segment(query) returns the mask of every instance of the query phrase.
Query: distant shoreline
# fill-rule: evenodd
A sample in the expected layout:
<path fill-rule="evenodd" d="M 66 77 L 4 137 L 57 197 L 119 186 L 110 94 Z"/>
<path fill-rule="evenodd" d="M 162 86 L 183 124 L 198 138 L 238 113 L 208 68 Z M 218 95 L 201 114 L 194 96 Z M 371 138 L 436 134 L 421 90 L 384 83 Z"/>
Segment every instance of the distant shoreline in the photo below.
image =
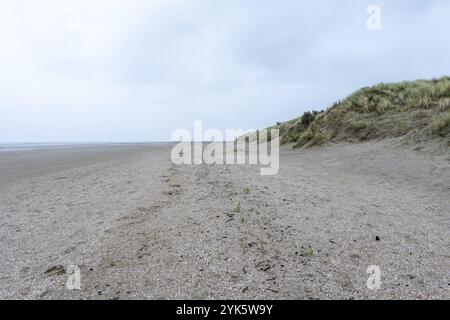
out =
<path fill-rule="evenodd" d="M 14 152 L 21 151 L 44 150 L 49 150 L 67 148 L 88 147 L 111 146 L 136 145 L 164 145 L 172 143 L 170 142 L 63 142 L 59 143 L 3 143 L 5 144 L 0 143 L 0 152 Z"/>

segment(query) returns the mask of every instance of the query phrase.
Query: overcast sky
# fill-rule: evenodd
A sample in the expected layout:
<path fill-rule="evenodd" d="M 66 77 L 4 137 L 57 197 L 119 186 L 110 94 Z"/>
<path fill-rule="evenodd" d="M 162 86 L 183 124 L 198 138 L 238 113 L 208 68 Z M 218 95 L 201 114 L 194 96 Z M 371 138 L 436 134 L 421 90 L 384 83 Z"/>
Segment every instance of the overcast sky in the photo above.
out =
<path fill-rule="evenodd" d="M 6 0 L 0 2 L 0 142 L 83 141 L 145 141 L 170 140 L 172 131 L 178 128 L 192 129 L 194 120 L 201 120 L 207 128 L 258 128 L 295 117 L 310 109 L 324 109 L 361 87 L 378 83 L 421 78 L 439 77 L 450 74 L 450 1 L 396 0 L 383 1 L 219 0 L 80 0 L 76 1 L 52 0 Z M 381 8 L 381 30 L 372 30 L 367 27 L 367 8 L 374 3 Z"/>

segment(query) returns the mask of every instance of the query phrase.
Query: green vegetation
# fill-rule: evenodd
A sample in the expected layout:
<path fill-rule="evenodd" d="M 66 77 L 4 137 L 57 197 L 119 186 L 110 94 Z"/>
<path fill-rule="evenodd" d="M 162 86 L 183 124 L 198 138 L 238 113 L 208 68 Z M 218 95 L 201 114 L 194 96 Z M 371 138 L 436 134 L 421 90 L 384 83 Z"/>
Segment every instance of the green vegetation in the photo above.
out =
<path fill-rule="evenodd" d="M 450 111 L 443 116 L 434 121 L 431 126 L 432 132 L 437 135 L 442 136 L 448 135 L 450 132 Z"/>
<path fill-rule="evenodd" d="M 301 144 L 300 139 L 305 132 L 314 121 L 319 114 L 323 112 L 313 111 L 309 111 L 304 113 L 301 117 L 282 123 L 278 121 L 277 125 L 268 129 L 279 129 L 280 133 L 281 143 L 284 144 L 288 143 Z M 307 135 L 312 139 L 315 132 L 313 128 Z"/>
<path fill-rule="evenodd" d="M 308 257 L 312 257 L 314 254 L 314 253 L 313 249 L 311 245 L 308 245 L 308 247 L 306 251 L 305 249 L 304 256 Z"/>
<path fill-rule="evenodd" d="M 450 106 L 450 77 L 445 77 L 440 79 L 411 81 L 386 84 L 382 83 L 372 87 L 363 88 L 341 101 L 337 102 L 326 111 L 316 111 L 306 112 L 298 118 L 285 122 L 279 122 L 269 129 L 275 128 L 280 130 L 281 144 L 292 144 L 296 147 L 308 147 L 325 143 L 345 141 L 354 142 L 378 139 L 398 137 L 408 134 L 412 136 L 439 137 L 449 138 Z"/>

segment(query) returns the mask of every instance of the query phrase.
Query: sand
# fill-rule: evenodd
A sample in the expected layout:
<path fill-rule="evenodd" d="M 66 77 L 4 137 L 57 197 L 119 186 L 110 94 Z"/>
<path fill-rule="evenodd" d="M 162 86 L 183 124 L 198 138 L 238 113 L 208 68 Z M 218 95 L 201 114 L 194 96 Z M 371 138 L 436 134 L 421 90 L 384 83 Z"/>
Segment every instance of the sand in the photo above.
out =
<path fill-rule="evenodd" d="M 450 156 L 448 152 L 432 152 L 402 148 L 392 141 L 360 144 L 342 144 L 300 151 L 282 147 L 280 171 L 277 176 L 260 176 L 258 166 L 218 165 L 176 166 L 170 162 L 171 145 L 111 145 L 0 153 L 0 298 L 9 299 L 338 299 L 450 299 Z M 81 290 L 66 289 L 68 265 L 78 265 L 81 272 Z M 380 290 L 372 290 L 367 287 L 367 267 L 378 265 L 381 272 Z"/>

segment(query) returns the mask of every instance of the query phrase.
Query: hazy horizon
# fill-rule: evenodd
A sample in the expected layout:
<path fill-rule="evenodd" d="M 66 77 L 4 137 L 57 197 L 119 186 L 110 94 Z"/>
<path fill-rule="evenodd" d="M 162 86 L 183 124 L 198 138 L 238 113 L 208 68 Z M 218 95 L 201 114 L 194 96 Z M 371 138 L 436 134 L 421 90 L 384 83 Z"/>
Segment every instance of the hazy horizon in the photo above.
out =
<path fill-rule="evenodd" d="M 422 1 L 294 1 L 284 1 L 282 5 L 269 1 L 233 1 L 177 0 L 93 1 L 20 0 L 2 3 L 0 7 L 0 143 L 53 143 L 168 142 L 174 129 L 183 128 L 192 130 L 194 121 L 201 120 L 206 128 L 240 128 L 245 130 L 264 127 L 299 116 L 303 111 L 324 109 L 362 87 L 384 82 L 437 78 L 450 74 L 450 45 L 447 40 L 450 3 L 444 0 Z M 380 29 L 369 29 L 366 22 L 373 14 L 366 10 L 373 4 L 380 8 Z"/>

